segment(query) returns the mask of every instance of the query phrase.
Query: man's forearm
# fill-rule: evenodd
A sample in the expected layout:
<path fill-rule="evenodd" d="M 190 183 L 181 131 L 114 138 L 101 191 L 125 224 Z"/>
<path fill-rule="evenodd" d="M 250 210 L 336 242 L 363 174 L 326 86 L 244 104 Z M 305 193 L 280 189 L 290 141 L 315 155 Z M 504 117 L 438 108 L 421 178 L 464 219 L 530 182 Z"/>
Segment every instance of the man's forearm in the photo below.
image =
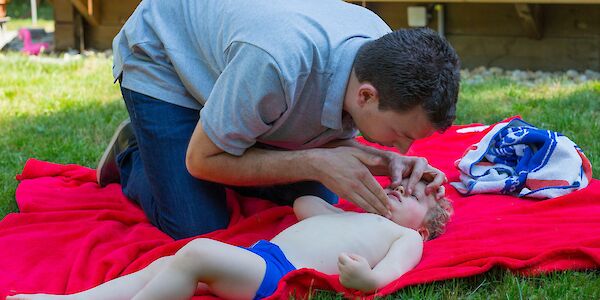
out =
<path fill-rule="evenodd" d="M 371 174 L 368 166 L 379 164 L 379 157 L 370 154 L 354 147 L 339 147 L 331 149 L 318 148 L 305 150 L 289 151 L 279 151 L 253 148 L 247 149 L 245 153 L 239 157 L 227 154 L 210 139 L 199 122 L 190 140 L 186 154 L 186 166 L 190 174 L 197 178 L 230 185 L 247 186 L 282 184 L 310 180 L 320 182 L 338 196 L 358 205 L 367 211 L 384 215 L 391 214 L 386 206 L 388 199 L 384 191 Z"/>
<path fill-rule="evenodd" d="M 311 161 L 316 155 L 313 150 L 280 151 L 255 148 L 250 148 L 241 156 L 234 156 L 224 152 L 219 153 L 205 158 L 201 161 L 188 160 L 188 169 L 192 175 L 198 178 L 230 185 L 241 186 L 254 186 L 280 184 L 309 180 L 318 180 L 317 170 L 312 166 Z"/>
<path fill-rule="evenodd" d="M 376 166 L 369 166 L 370 171 L 374 175 L 380 176 L 384 176 L 389 175 L 389 155 L 394 152 L 382 150 L 362 144 L 355 139 L 347 139 L 343 140 L 336 140 L 329 143 L 324 146 L 329 148 L 340 147 L 353 147 L 382 158 L 380 165 Z"/>
<path fill-rule="evenodd" d="M 343 140 L 339 140 L 333 141 L 325 145 L 327 147 L 336 147 L 345 146 L 354 147 L 365 151 L 371 154 L 382 156 L 388 155 L 390 151 L 381 150 L 373 147 L 368 146 L 359 142 L 355 139 L 347 139 Z"/>

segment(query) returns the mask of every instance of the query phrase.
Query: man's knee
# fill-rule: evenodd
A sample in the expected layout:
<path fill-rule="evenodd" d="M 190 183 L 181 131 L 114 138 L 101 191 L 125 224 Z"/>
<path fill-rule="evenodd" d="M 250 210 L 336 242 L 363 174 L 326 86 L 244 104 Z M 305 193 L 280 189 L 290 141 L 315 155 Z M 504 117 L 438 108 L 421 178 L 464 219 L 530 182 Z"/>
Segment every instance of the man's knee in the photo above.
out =
<path fill-rule="evenodd" d="M 200 235 L 226 228 L 229 221 L 229 216 L 214 216 L 210 218 L 187 219 L 179 220 L 172 222 L 167 222 L 164 220 L 157 222 L 156 226 L 164 232 L 176 240 L 183 239 Z"/>

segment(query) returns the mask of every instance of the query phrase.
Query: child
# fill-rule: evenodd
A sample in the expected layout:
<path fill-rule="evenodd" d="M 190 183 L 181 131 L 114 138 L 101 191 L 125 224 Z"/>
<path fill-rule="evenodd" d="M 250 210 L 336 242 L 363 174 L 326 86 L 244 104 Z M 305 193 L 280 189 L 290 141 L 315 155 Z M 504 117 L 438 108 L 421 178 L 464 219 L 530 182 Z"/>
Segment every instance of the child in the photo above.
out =
<path fill-rule="evenodd" d="M 423 240 L 435 237 L 441 233 L 451 214 L 451 207 L 446 198 L 436 201 L 433 195 L 425 195 L 425 183 L 419 181 L 412 196 L 405 194 L 403 188 L 386 189 L 392 216 L 389 220 L 377 214 L 347 212 L 332 206 L 321 199 L 313 196 L 302 196 L 294 202 L 294 210 L 299 222 L 282 231 L 269 242 L 261 240 L 249 248 L 243 248 L 204 238 L 192 240 L 173 255 L 161 258 L 139 271 L 110 281 L 92 289 L 71 295 L 53 295 L 41 294 L 8 296 L 6 300 L 51 299 L 80 299 L 84 300 L 99 299 L 188 299 L 194 295 L 197 289 L 208 289 L 217 296 L 228 299 L 260 299 L 271 295 L 276 289 L 279 279 L 292 270 L 303 268 L 311 268 L 327 274 L 339 274 L 339 280 L 345 287 L 368 292 L 381 288 L 413 268 L 421 259 Z"/>

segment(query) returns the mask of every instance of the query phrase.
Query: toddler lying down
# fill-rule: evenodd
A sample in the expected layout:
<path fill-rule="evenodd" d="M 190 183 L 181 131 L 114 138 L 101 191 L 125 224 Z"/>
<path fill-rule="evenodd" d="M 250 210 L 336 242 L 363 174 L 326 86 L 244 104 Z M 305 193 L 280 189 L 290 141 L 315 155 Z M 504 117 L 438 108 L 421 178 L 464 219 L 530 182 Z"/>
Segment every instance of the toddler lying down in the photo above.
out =
<path fill-rule="evenodd" d="M 300 268 L 310 268 L 326 274 L 339 274 L 340 283 L 347 288 L 370 292 L 385 286 L 416 266 L 421 259 L 423 241 L 440 235 L 453 209 L 447 199 L 435 200 L 434 195 L 425 195 L 425 182 L 418 182 L 413 195 L 407 195 L 402 187 L 386 190 L 392 215 L 389 219 L 376 214 L 348 212 L 341 210 L 314 196 L 302 196 L 294 202 L 294 210 L 299 222 L 287 228 L 269 241 L 262 240 L 247 249 L 204 238 L 192 240 L 173 255 L 158 259 L 140 271 L 112 280 L 89 290 L 69 295 L 23 294 L 7 297 L 6 300 L 31 299 L 79 299 L 83 300 L 138 299 L 146 300 L 155 299 L 189 299 L 199 290 L 207 290 L 220 297 L 227 299 L 261 299 L 270 295 L 275 291 L 279 280 L 287 273 Z"/>

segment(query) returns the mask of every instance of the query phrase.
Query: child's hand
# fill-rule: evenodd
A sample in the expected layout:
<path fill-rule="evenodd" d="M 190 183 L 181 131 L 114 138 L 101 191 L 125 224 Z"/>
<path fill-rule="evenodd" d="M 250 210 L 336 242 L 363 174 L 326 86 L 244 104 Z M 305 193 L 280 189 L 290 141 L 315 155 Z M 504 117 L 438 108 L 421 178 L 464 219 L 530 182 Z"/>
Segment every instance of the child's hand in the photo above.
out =
<path fill-rule="evenodd" d="M 341 284 L 348 288 L 355 289 L 366 292 L 374 290 L 376 288 L 376 284 L 371 267 L 364 257 L 354 254 L 341 253 L 338 258 L 338 267 L 340 275 L 339 278 Z"/>

